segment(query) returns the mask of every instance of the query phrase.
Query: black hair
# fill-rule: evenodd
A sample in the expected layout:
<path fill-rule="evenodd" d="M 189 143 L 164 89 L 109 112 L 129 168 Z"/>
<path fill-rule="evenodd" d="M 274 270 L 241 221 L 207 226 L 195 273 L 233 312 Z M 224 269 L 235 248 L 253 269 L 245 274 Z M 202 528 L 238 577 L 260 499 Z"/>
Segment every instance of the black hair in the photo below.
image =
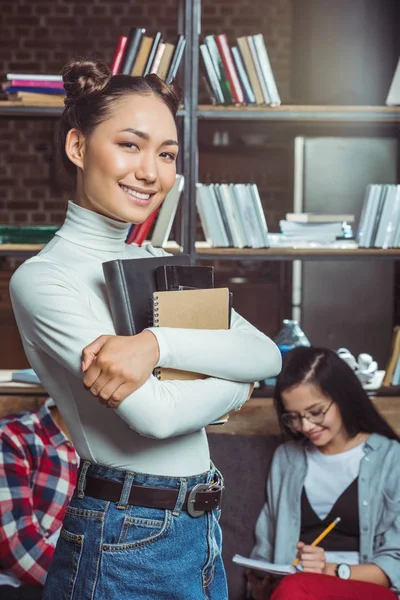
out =
<path fill-rule="evenodd" d="M 67 63 L 61 71 L 66 92 L 65 107 L 56 131 L 56 138 L 57 148 L 65 168 L 70 174 L 76 174 L 76 167 L 69 159 L 65 152 L 65 143 L 68 130 L 75 128 L 79 130 L 86 136 L 90 136 L 96 126 L 106 119 L 110 112 L 113 101 L 133 93 L 141 95 L 153 95 L 163 100 L 175 119 L 181 97 L 181 90 L 175 83 L 167 84 L 155 74 L 150 74 L 142 77 L 123 75 L 113 75 L 107 65 L 100 60 L 84 59 L 73 59 Z"/>
<path fill-rule="evenodd" d="M 301 439 L 304 435 L 300 432 L 294 432 L 283 424 L 281 418 L 285 410 L 282 400 L 282 393 L 302 383 L 309 383 L 320 389 L 324 395 L 336 403 L 340 411 L 344 426 L 349 436 L 353 437 L 359 433 L 378 433 L 390 439 L 400 441 L 399 437 L 377 410 L 361 384 L 355 373 L 344 360 L 333 351 L 325 348 L 311 347 L 297 347 L 287 353 L 284 357 L 281 372 L 278 376 L 274 394 L 274 402 L 281 428 L 283 434 L 293 439 Z"/>

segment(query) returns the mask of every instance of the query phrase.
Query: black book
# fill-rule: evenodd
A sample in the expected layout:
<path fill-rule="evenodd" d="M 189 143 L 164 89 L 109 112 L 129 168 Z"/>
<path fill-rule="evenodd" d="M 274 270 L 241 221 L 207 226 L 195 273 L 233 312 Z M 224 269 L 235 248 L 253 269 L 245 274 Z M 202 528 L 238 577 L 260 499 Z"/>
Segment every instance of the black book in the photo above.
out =
<path fill-rule="evenodd" d="M 181 34 L 179 34 L 174 53 L 172 57 L 171 63 L 166 77 L 166 83 L 171 83 L 175 78 L 177 74 L 181 61 L 186 43 L 185 37 Z"/>
<path fill-rule="evenodd" d="M 163 265 L 156 268 L 157 291 L 168 291 L 177 290 L 181 288 L 202 289 L 210 289 L 214 287 L 214 268 L 211 266 L 197 266 L 175 265 Z"/>
<path fill-rule="evenodd" d="M 134 335 L 142 331 L 151 324 L 149 320 L 149 312 L 152 308 L 153 293 L 157 291 L 156 269 L 161 266 L 168 265 L 191 265 L 190 256 L 185 254 L 138 259 L 119 259 L 103 263 L 103 268 L 116 335 Z"/>
<path fill-rule="evenodd" d="M 132 70 L 133 65 L 141 43 L 141 40 L 146 30 L 142 28 L 131 28 L 126 45 L 126 49 L 124 55 L 120 71 L 120 74 L 130 75 Z"/>
<path fill-rule="evenodd" d="M 144 69 L 143 76 L 145 76 L 150 73 L 151 68 L 156 54 L 156 52 L 160 42 L 162 41 L 162 36 L 161 32 L 157 32 L 154 37 L 150 52 Z"/>

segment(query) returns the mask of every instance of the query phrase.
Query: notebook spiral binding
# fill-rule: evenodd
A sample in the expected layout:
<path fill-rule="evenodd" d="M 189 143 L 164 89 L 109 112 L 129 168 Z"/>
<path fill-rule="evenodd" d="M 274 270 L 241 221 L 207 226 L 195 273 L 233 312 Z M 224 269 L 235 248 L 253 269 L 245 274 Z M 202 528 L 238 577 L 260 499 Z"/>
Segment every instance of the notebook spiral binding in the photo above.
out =
<path fill-rule="evenodd" d="M 153 299 L 151 303 L 151 317 L 148 321 L 152 322 L 153 326 L 158 327 L 159 325 L 159 311 L 158 304 L 159 306 L 158 298 L 157 294 L 153 294 Z M 160 367 L 156 367 L 154 371 L 154 374 L 160 381 L 161 377 L 161 371 Z"/>

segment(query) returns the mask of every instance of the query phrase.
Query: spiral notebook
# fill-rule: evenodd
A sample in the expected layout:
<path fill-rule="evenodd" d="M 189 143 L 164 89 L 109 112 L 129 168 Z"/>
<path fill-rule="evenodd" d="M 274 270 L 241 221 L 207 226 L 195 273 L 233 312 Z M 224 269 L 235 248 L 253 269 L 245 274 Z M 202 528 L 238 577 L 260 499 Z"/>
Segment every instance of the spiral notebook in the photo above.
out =
<path fill-rule="evenodd" d="M 194 329 L 209 329 L 213 330 L 222 329 L 229 330 L 230 312 L 230 296 L 228 288 L 215 288 L 213 289 L 204 289 L 154 292 L 153 297 L 153 322 L 154 326 L 164 327 Z M 185 380 L 204 379 L 206 375 L 199 373 L 159 367 L 155 370 L 157 378 L 161 380 Z M 225 415 L 210 424 L 212 425 L 223 424 L 228 420 L 229 415 Z"/>

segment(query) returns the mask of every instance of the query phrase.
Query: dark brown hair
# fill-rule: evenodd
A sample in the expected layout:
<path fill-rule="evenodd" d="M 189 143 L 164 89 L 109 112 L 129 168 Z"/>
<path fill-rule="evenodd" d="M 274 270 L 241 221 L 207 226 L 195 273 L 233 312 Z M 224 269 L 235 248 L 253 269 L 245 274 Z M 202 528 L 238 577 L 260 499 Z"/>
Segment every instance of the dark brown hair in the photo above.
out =
<path fill-rule="evenodd" d="M 181 91 L 175 83 L 167 84 L 155 74 L 150 74 L 143 77 L 133 77 L 126 75 L 113 75 L 107 65 L 100 60 L 86 59 L 73 59 L 67 63 L 61 71 L 66 92 L 65 107 L 56 131 L 56 144 L 64 166 L 69 173 L 75 174 L 77 168 L 68 158 L 65 152 L 65 142 L 68 131 L 73 128 L 80 130 L 86 137 L 90 136 L 96 126 L 106 119 L 110 113 L 113 102 L 130 94 L 153 95 L 163 100 L 175 119 L 181 97 Z"/>
<path fill-rule="evenodd" d="M 294 432 L 283 424 L 281 418 L 285 411 L 282 399 L 282 393 L 304 383 L 312 384 L 321 390 L 325 396 L 334 401 L 339 408 L 345 429 L 351 438 L 360 432 L 367 433 L 377 433 L 394 440 L 400 441 L 399 437 L 380 414 L 363 388 L 357 376 L 347 363 L 332 350 L 324 348 L 312 347 L 298 347 L 286 353 L 283 359 L 282 369 L 277 379 L 274 395 L 275 408 L 281 425 L 282 433 L 286 436 L 293 439 L 303 439 L 302 433 Z"/>

